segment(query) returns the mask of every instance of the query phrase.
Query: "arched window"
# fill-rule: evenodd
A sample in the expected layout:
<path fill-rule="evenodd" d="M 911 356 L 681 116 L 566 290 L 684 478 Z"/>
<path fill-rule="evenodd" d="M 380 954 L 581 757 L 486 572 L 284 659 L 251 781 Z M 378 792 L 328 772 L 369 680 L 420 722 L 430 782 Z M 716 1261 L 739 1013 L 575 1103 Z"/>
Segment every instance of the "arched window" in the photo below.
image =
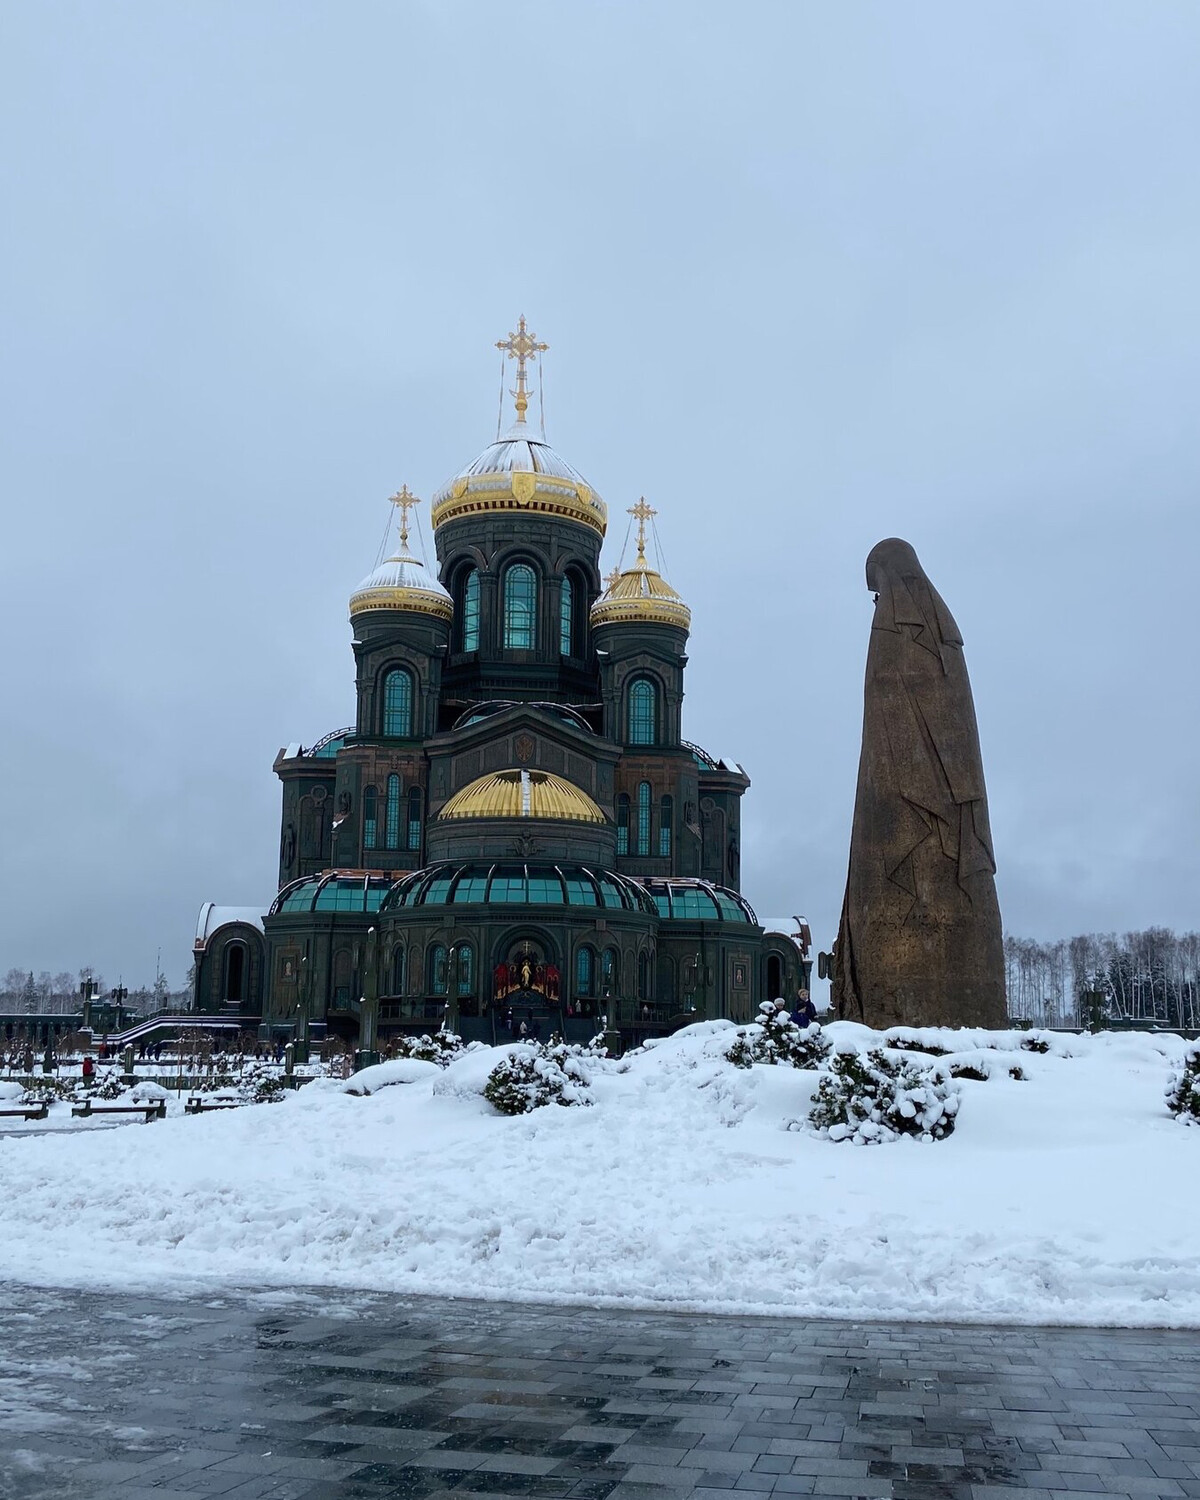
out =
<path fill-rule="evenodd" d="M 652 745 L 656 743 L 657 735 L 656 693 L 654 683 L 645 678 L 639 678 L 630 683 L 627 693 L 627 742 L 634 745 Z"/>
<path fill-rule="evenodd" d="M 472 568 L 467 575 L 463 586 L 461 623 L 462 637 L 462 651 L 467 652 L 479 650 L 480 624 L 480 580 L 478 570 Z"/>
<path fill-rule="evenodd" d="M 240 942 L 232 942 L 227 945 L 225 952 L 225 977 L 223 999 L 228 1002 L 240 1004 L 244 997 L 246 957 L 246 946 Z"/>
<path fill-rule="evenodd" d="M 397 668 L 389 671 L 384 678 L 383 693 L 383 734 L 387 737 L 407 738 L 412 736 L 413 720 L 413 676 L 407 669 Z"/>
<path fill-rule="evenodd" d="M 622 792 L 617 798 L 617 855 L 628 855 L 629 851 L 630 816 L 630 797 Z"/>
<path fill-rule="evenodd" d="M 533 649 L 536 641 L 537 580 L 533 570 L 528 564 L 519 563 L 508 568 L 504 576 L 504 647 L 515 649 Z"/>
<path fill-rule="evenodd" d="M 617 975 L 618 969 L 618 956 L 616 950 L 610 947 L 603 950 L 601 957 L 601 988 L 602 994 L 616 993 L 618 987 Z"/>
<path fill-rule="evenodd" d="M 560 596 L 560 655 L 570 657 L 573 653 L 573 585 L 569 576 L 564 576 L 561 583 Z"/>
<path fill-rule="evenodd" d="M 649 998 L 649 981 L 650 967 L 648 954 L 643 950 L 638 956 L 638 995 L 640 999 L 645 1000 Z"/>
<path fill-rule="evenodd" d="M 458 947 L 456 954 L 457 984 L 457 993 L 460 997 L 471 996 L 474 992 L 474 958 L 473 949 L 470 944 L 463 944 Z"/>
<path fill-rule="evenodd" d="M 673 800 L 670 795 L 664 795 L 660 803 L 658 855 L 663 858 L 670 858 L 672 850 Z"/>
<path fill-rule="evenodd" d="M 595 975 L 595 954 L 589 946 L 583 945 L 577 950 L 576 961 L 575 986 L 576 997 L 590 998 L 594 995 Z"/>
<path fill-rule="evenodd" d="M 766 986 L 768 999 L 777 999 L 782 998 L 782 966 L 780 956 L 776 954 L 770 954 L 767 958 L 767 975 Z"/>
<path fill-rule="evenodd" d="M 403 944 L 399 944 L 393 951 L 391 981 L 391 993 L 396 996 L 403 996 L 405 989 L 406 950 Z"/>
<path fill-rule="evenodd" d="M 399 848 L 401 788 L 400 777 L 396 774 L 391 774 L 387 779 L 385 826 L 385 846 L 389 849 Z"/>
<path fill-rule="evenodd" d="M 419 787 L 412 787 L 408 795 L 407 834 L 407 848 L 411 851 L 419 851 L 421 844 L 422 820 L 422 795 Z"/>
<path fill-rule="evenodd" d="M 637 853 L 639 857 L 649 857 L 651 842 L 651 788 L 648 782 L 639 783 L 637 794 Z"/>
<path fill-rule="evenodd" d="M 372 785 L 365 788 L 363 794 L 363 846 L 365 850 L 374 850 L 377 845 L 377 808 L 378 796 L 376 787 Z"/>
<path fill-rule="evenodd" d="M 444 945 L 438 944 L 430 948 L 428 961 L 429 989 L 434 995 L 446 995 L 448 990 L 447 959 L 447 950 Z"/>

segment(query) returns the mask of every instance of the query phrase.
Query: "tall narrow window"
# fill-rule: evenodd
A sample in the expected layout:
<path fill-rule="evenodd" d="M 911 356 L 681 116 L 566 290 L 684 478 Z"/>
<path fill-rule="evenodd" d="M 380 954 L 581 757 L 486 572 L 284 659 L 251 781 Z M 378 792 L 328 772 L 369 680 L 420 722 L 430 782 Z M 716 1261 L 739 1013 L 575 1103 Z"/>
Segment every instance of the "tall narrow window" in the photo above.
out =
<path fill-rule="evenodd" d="M 365 850 L 375 850 L 377 843 L 377 804 L 378 798 L 377 789 L 372 785 L 365 788 L 363 794 L 363 845 Z"/>
<path fill-rule="evenodd" d="M 639 784 L 637 794 L 637 854 L 641 857 L 649 857 L 651 845 L 651 788 L 649 783 L 644 781 Z"/>
<path fill-rule="evenodd" d="M 629 685 L 627 697 L 628 743 L 636 745 L 653 745 L 657 738 L 655 685 L 647 678 L 637 678 Z"/>
<path fill-rule="evenodd" d="M 622 792 L 617 799 L 617 855 L 628 855 L 629 851 L 630 816 L 630 797 Z"/>
<path fill-rule="evenodd" d="M 395 849 L 399 847 L 401 791 L 399 775 L 393 774 L 388 777 L 387 784 L 385 822 L 385 846 L 389 849 Z"/>
<path fill-rule="evenodd" d="M 650 966 L 648 954 L 644 951 L 638 955 L 638 994 L 641 999 L 649 999 L 649 984 Z"/>
<path fill-rule="evenodd" d="M 672 796 L 666 795 L 661 799 L 660 808 L 658 855 L 663 858 L 670 858 L 672 850 L 673 801 Z"/>
<path fill-rule="evenodd" d="M 436 995 L 446 995 L 448 987 L 447 980 L 447 948 L 443 945 L 439 944 L 432 947 L 429 954 L 429 987 L 431 992 Z"/>
<path fill-rule="evenodd" d="M 405 966 L 406 950 L 403 944 L 399 944 L 393 952 L 392 961 L 391 993 L 396 996 L 404 995 L 405 979 Z"/>
<path fill-rule="evenodd" d="M 466 652 L 479 650 L 480 622 L 480 580 L 478 570 L 473 568 L 468 574 L 465 581 L 462 598 L 462 649 Z"/>
<path fill-rule="evenodd" d="M 422 795 L 419 787 L 412 787 L 408 795 L 407 838 L 407 848 L 411 851 L 419 851 L 421 844 L 422 820 L 421 814 L 422 800 Z"/>
<path fill-rule="evenodd" d="M 577 950 L 576 963 L 575 989 L 577 997 L 590 998 L 594 993 L 595 958 L 593 950 L 584 944 Z"/>
<path fill-rule="evenodd" d="M 472 945 L 464 944 L 458 948 L 456 956 L 457 982 L 457 994 L 461 997 L 471 996 L 474 992 L 474 957 Z"/>
<path fill-rule="evenodd" d="M 602 994 L 609 994 L 617 989 L 618 957 L 616 950 L 612 948 L 605 948 L 601 957 L 601 984 Z"/>
<path fill-rule="evenodd" d="M 569 576 L 563 576 L 560 593 L 560 655 L 567 657 L 572 656 L 573 632 L 573 586 Z"/>
<path fill-rule="evenodd" d="M 383 701 L 383 734 L 388 737 L 408 738 L 412 736 L 413 703 L 413 675 L 405 669 L 397 668 L 388 672 L 384 678 Z"/>
<path fill-rule="evenodd" d="M 514 564 L 504 574 L 504 644 L 506 648 L 534 649 L 536 637 L 536 619 L 537 585 L 533 569 L 525 564 Z"/>

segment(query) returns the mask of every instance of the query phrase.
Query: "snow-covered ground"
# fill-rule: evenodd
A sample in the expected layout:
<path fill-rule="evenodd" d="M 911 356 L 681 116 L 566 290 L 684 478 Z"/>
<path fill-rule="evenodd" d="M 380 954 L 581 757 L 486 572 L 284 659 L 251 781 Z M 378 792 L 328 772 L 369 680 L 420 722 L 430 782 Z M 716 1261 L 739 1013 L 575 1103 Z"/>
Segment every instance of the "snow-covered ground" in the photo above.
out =
<path fill-rule="evenodd" d="M 837 1144 L 787 1124 L 803 1120 L 818 1075 L 767 1065 L 739 1071 L 721 1058 L 733 1028 L 710 1022 L 594 1074 L 594 1108 L 543 1108 L 523 1117 L 500 1117 L 478 1092 L 497 1051 L 472 1052 L 444 1071 L 420 1062 L 393 1066 L 391 1084 L 359 1095 L 326 1078 L 272 1104 L 103 1131 L 0 1138 L 0 1279 L 117 1288 L 213 1285 L 337 1286 L 537 1301 L 837 1316 L 1200 1327 L 1200 1131 L 1177 1124 L 1162 1106 L 1166 1077 L 1187 1046 L 1174 1036 L 1058 1037 L 1049 1056 L 1018 1051 L 1019 1033 L 989 1037 L 1011 1052 L 986 1082 L 964 1081 L 956 1132 L 941 1143 Z M 873 1034 L 840 1022 L 826 1030 L 838 1044 L 875 1042 Z M 955 1057 L 970 1053 L 983 1034 L 938 1034 Z M 1009 1061 L 1025 1069 L 1026 1082 L 1008 1077 Z"/>

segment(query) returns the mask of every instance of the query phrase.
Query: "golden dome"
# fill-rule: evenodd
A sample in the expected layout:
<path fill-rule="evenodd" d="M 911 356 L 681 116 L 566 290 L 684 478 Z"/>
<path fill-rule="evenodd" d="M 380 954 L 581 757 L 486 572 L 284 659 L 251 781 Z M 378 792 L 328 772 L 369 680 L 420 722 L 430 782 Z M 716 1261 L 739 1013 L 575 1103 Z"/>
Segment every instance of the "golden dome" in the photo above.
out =
<path fill-rule="evenodd" d="M 604 536 L 607 523 L 607 507 L 586 481 L 549 446 L 544 436 L 535 434 L 525 421 L 529 402 L 526 365 L 549 347 L 530 334 L 522 315 L 517 330 L 496 346 L 518 363 L 516 388 L 512 390 L 517 414 L 512 427 L 434 494 L 430 518 L 434 528 L 457 517 L 492 512 L 515 512 L 553 514 L 584 524 Z"/>
<path fill-rule="evenodd" d="M 509 769 L 478 778 L 452 796 L 437 815 L 438 819 L 523 818 L 581 822 L 603 824 L 608 821 L 599 806 L 577 786 L 555 775 L 537 770 Z"/>
<path fill-rule="evenodd" d="M 643 498 L 628 512 L 639 520 L 637 560 L 631 568 L 615 571 L 608 577 L 606 590 L 592 607 L 590 618 L 593 628 L 614 623 L 631 622 L 668 624 L 687 631 L 690 627 L 691 610 L 678 594 L 647 561 L 645 554 L 645 522 L 656 513 Z"/>
<path fill-rule="evenodd" d="M 452 597 L 437 579 L 427 574 L 422 563 L 408 552 L 408 511 L 420 501 L 405 486 L 390 500 L 401 512 L 399 550 L 378 567 L 359 584 L 350 598 L 350 618 L 373 611 L 399 610 L 430 615 L 448 622 L 453 618 Z"/>

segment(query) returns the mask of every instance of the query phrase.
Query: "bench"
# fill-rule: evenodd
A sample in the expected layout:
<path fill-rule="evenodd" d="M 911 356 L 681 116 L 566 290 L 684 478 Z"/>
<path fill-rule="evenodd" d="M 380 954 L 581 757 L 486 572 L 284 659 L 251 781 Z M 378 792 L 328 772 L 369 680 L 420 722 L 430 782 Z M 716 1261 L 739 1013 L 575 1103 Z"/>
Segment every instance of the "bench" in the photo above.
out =
<path fill-rule="evenodd" d="M 72 1106 L 72 1116 L 82 1118 L 105 1114 L 142 1114 L 147 1123 L 154 1119 L 164 1119 L 166 1115 L 166 1100 L 158 1100 L 145 1104 L 123 1105 L 97 1105 L 89 1099 Z"/>
<path fill-rule="evenodd" d="M 8 1108 L 0 1108 L 0 1118 L 13 1118 L 20 1117 L 26 1120 L 43 1120 L 47 1118 L 48 1112 L 48 1100 L 40 1103 Z"/>
<path fill-rule="evenodd" d="M 234 1100 L 221 1100 L 207 1101 L 201 1096 L 190 1096 L 186 1102 L 185 1107 L 185 1114 L 199 1114 L 217 1110 L 240 1108 L 239 1102 Z"/>

